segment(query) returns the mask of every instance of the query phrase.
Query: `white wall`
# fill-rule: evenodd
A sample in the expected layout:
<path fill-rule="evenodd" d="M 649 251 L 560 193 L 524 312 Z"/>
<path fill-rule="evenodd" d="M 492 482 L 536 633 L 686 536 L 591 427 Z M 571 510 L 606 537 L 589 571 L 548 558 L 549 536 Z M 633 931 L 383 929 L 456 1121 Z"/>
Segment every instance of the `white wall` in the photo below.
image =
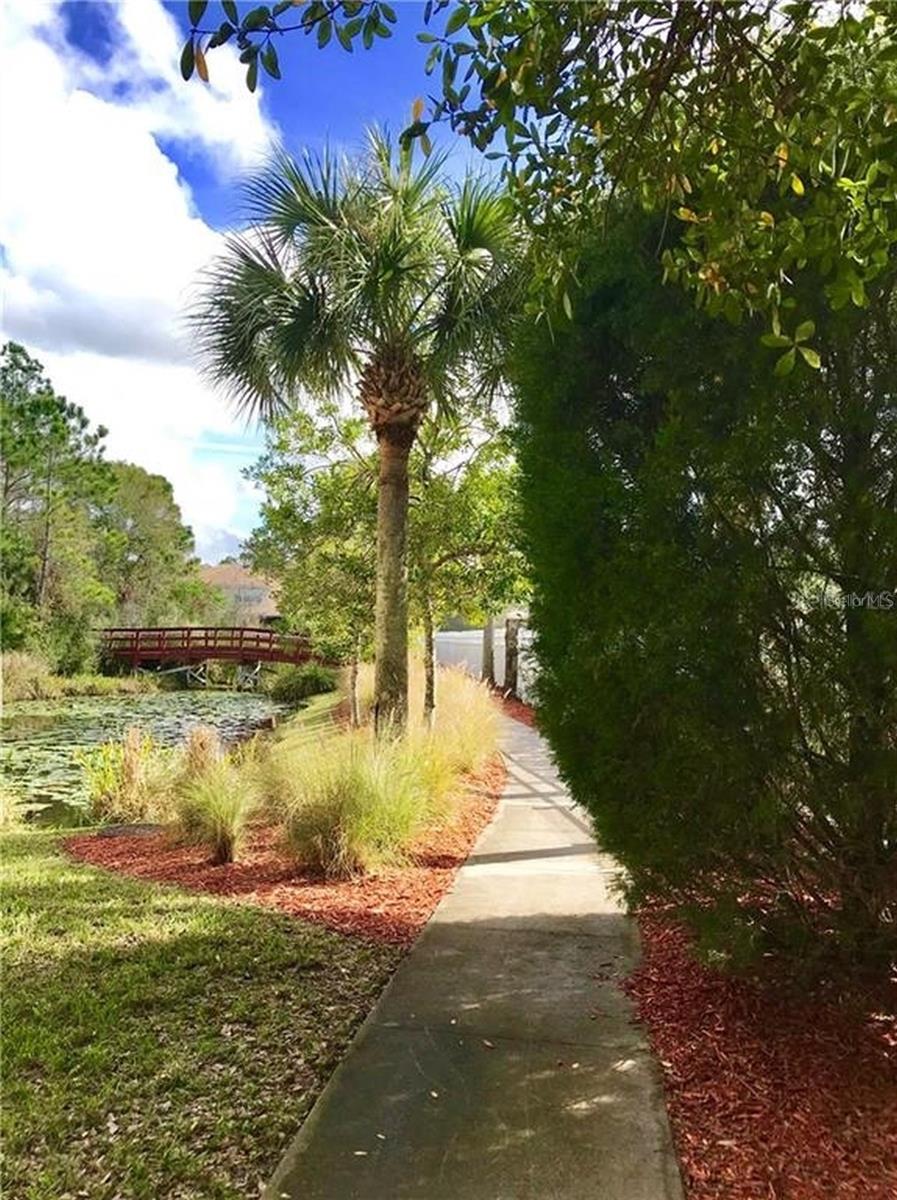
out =
<path fill-rule="evenodd" d="M 481 678 L 483 657 L 482 653 L 483 633 L 482 629 L 465 631 L 444 631 L 435 633 L 435 650 L 437 662 L 442 665 L 462 667 L 477 678 Z M 521 699 L 529 702 L 532 698 L 535 675 L 535 664 L 531 653 L 532 631 L 522 626 L 518 634 L 518 691 Z M 505 675 L 505 630 L 503 626 L 497 626 L 494 631 L 494 671 L 496 684 L 503 687 Z"/>

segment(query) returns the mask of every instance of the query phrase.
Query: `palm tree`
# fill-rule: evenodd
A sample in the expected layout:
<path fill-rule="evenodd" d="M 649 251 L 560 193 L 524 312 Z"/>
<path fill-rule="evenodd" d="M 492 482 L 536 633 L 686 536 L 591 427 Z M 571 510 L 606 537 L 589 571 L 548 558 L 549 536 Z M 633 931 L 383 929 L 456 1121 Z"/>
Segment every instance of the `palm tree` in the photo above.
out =
<path fill-rule="evenodd" d="M 406 547 L 409 454 L 424 416 L 445 417 L 494 386 L 520 279 L 520 238 L 507 194 L 477 177 L 454 185 L 445 177 L 445 157 L 434 153 L 415 162 L 413 144 L 394 146 L 387 135 L 373 129 L 364 155 L 354 161 L 307 154 L 298 162 L 282 154 L 247 187 L 250 225 L 243 234 L 229 237 L 225 251 L 206 274 L 192 318 L 199 354 L 212 381 L 226 389 L 237 407 L 266 422 L 285 409 L 354 392 L 376 438 L 379 458 L 375 659 L 375 720 L 402 724 L 407 711 L 407 582 Z"/>

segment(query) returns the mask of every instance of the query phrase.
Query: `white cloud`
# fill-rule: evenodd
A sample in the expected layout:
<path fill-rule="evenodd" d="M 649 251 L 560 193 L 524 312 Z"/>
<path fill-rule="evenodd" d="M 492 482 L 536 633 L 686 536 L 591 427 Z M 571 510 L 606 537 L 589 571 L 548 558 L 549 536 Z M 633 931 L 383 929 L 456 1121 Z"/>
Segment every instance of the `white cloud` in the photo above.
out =
<path fill-rule="evenodd" d="M 0 237 L 4 335 L 21 341 L 44 362 L 57 388 L 110 429 L 109 451 L 169 476 L 186 519 L 209 544 L 245 530 L 248 492 L 233 454 L 213 463 L 199 453 L 205 434 L 237 434 L 241 428 L 192 370 L 181 317 L 185 298 L 199 271 L 220 246 L 220 236 L 203 221 L 175 162 L 160 148 L 160 138 L 200 156 L 221 181 L 232 181 L 263 155 L 274 134 L 260 107 L 260 95 L 246 92 L 242 70 L 229 47 L 215 52 L 213 87 L 183 83 L 178 72 L 179 34 L 173 19 L 156 0 L 124 0 L 114 10 L 114 55 L 103 69 L 65 41 L 64 24 L 56 6 L 6 0 L 1 28 L 3 67 L 0 77 Z"/>
<path fill-rule="evenodd" d="M 66 354 L 43 350 L 40 357 L 57 390 L 68 399 L 82 405 L 94 421 L 107 427 L 107 458 L 130 460 L 171 480 L 178 503 L 204 554 L 214 550 L 226 532 L 233 538 L 246 531 L 243 518 L 246 507 L 254 508 L 258 498 L 254 487 L 239 475 L 244 461 L 233 461 L 233 455 L 222 456 L 222 461 L 209 461 L 206 434 L 236 432 L 221 401 L 207 390 L 191 368 L 152 363 L 135 364 L 127 359 L 100 356 L 88 351 Z"/>

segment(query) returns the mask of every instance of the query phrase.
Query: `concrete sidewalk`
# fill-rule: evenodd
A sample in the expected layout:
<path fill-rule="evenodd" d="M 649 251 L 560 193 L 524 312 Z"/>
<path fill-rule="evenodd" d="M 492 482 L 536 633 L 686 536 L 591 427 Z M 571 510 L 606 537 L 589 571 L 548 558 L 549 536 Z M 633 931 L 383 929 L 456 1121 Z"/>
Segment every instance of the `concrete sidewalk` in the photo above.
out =
<path fill-rule="evenodd" d="M 608 890 L 614 863 L 598 852 L 583 814 L 570 802 L 538 733 L 503 717 L 503 747 L 511 774 L 498 811 L 412 951 L 407 956 L 291 1145 L 265 1195 L 270 1200 L 644 1200 L 680 1200 L 682 1192 L 655 1066 L 618 981 L 632 969 L 638 954 L 636 931 Z"/>

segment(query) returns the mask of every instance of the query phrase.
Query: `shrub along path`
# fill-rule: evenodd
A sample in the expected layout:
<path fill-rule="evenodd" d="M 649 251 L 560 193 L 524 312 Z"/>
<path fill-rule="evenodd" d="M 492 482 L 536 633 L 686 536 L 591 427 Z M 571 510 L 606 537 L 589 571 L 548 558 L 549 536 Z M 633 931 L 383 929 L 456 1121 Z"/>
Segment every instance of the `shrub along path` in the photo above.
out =
<path fill-rule="evenodd" d="M 211 864 L 207 848 L 175 843 L 167 832 L 109 837 L 92 834 L 71 836 L 65 847 L 74 858 L 151 881 L 173 883 L 187 889 L 231 897 L 270 908 L 346 933 L 356 934 L 398 945 L 410 945 L 425 924 L 493 812 L 506 775 L 499 756 L 467 779 L 464 796 L 452 821 L 426 835 L 415 848 L 412 861 L 406 865 L 343 881 L 327 881 L 297 870 L 295 863 L 281 848 L 278 829 L 260 828 L 251 834 L 238 862 L 220 866 Z"/>
<path fill-rule="evenodd" d="M 674 1200 L 682 1195 L 654 1065 L 619 983 L 638 957 L 634 927 L 607 890 L 612 862 L 598 853 L 582 816 L 569 800 L 534 729 L 503 717 L 503 743 L 510 775 L 497 814 L 364 1026 L 288 1152 L 266 1194 L 269 1200 L 371 1200 L 595 1200 Z"/>

